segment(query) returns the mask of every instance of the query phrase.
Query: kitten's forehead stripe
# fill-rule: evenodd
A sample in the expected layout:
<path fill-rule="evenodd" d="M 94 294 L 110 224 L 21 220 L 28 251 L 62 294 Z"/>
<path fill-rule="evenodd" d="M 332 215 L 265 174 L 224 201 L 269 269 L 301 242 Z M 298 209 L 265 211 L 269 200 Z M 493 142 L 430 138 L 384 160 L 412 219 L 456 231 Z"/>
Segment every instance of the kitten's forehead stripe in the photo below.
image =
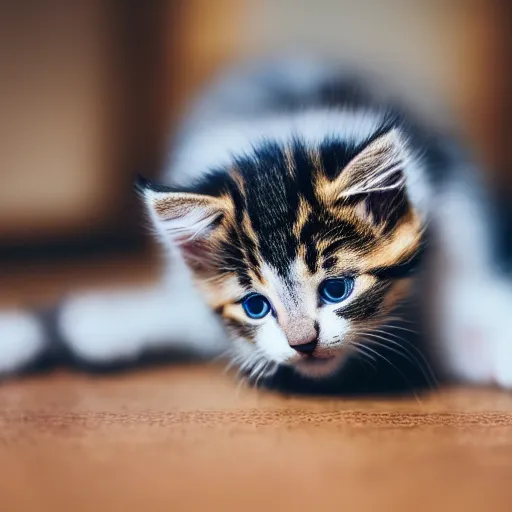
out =
<path fill-rule="evenodd" d="M 253 228 L 258 240 L 262 258 L 278 270 L 280 274 L 285 275 L 297 252 L 297 244 L 293 232 L 293 226 L 296 219 L 299 206 L 299 196 L 295 180 L 289 172 L 284 152 L 277 144 L 267 144 L 256 151 L 256 157 L 239 160 L 237 167 L 246 180 L 247 200 L 247 211 Z"/>
<path fill-rule="evenodd" d="M 229 264 L 233 266 L 238 270 L 240 283 L 246 288 L 250 287 L 251 279 L 249 273 L 250 270 L 261 280 L 261 275 L 259 270 L 261 262 L 258 256 L 258 241 L 254 232 L 247 214 L 247 197 L 245 191 L 247 185 L 242 175 L 232 171 L 228 181 L 228 188 L 234 208 L 235 224 L 229 227 L 227 238 L 222 245 L 222 248 L 227 257 Z"/>
<path fill-rule="evenodd" d="M 299 258 L 303 263 L 304 271 L 313 276 L 319 272 L 338 273 L 355 262 L 357 274 L 371 271 L 372 254 L 379 255 L 389 244 L 394 229 L 411 211 L 404 195 L 396 191 L 371 194 L 371 197 L 351 196 L 338 200 L 331 198 L 324 187 L 338 178 L 348 164 L 369 144 L 368 139 L 357 144 L 327 138 L 316 146 L 307 145 L 297 137 L 286 144 L 268 141 L 254 146 L 251 152 L 234 160 L 234 164 L 222 175 L 218 172 L 211 173 L 204 184 L 198 187 L 201 191 L 230 203 L 229 214 L 222 219 L 223 231 L 218 243 L 221 262 L 218 269 L 221 274 L 236 273 L 239 285 L 246 290 L 252 290 L 256 284 L 267 286 L 261 270 L 264 264 L 269 264 L 284 281 L 291 280 L 293 262 Z M 367 223 L 370 217 L 375 224 L 381 223 L 378 230 Z M 389 266 L 400 263 L 391 256 Z M 365 302 L 363 298 L 356 310 L 360 312 Z M 381 268 L 378 273 L 388 274 L 387 269 Z M 357 316 L 354 306 L 348 313 Z M 381 129 L 371 139 L 383 134 Z M 385 209 L 379 208 L 381 202 L 386 205 Z"/>
<path fill-rule="evenodd" d="M 249 275 L 249 271 L 248 264 L 245 259 L 243 250 L 241 245 L 241 241 L 236 230 L 235 226 L 230 226 L 227 231 L 226 238 L 220 243 L 220 250 L 224 263 L 223 267 L 219 269 L 219 272 L 224 273 L 236 272 L 239 281 L 242 287 L 247 288 L 251 288 L 251 279 Z"/>
<path fill-rule="evenodd" d="M 269 143 L 256 147 L 253 155 L 238 159 L 233 174 L 241 176 L 233 181 L 242 184 L 245 194 L 240 189 L 240 185 L 232 187 L 232 195 L 237 219 L 241 225 L 244 216 L 243 211 L 247 211 L 246 228 L 237 237 L 248 244 L 248 256 L 251 260 L 251 268 L 256 268 L 257 259 L 254 255 L 257 250 L 263 260 L 269 262 L 282 276 L 286 276 L 292 262 L 297 256 L 301 246 L 307 268 L 312 273 L 317 272 L 324 258 L 330 257 L 335 251 L 345 247 L 353 249 L 369 248 L 375 241 L 375 236 L 345 218 L 341 209 L 329 211 L 321 200 L 317 189 L 320 178 L 328 171 L 330 177 L 341 171 L 344 164 L 350 161 L 360 148 L 338 142 L 325 143 L 318 148 L 308 148 L 300 140 L 295 140 L 289 145 L 284 147 Z M 246 231 L 252 231 L 252 236 L 247 240 Z"/>

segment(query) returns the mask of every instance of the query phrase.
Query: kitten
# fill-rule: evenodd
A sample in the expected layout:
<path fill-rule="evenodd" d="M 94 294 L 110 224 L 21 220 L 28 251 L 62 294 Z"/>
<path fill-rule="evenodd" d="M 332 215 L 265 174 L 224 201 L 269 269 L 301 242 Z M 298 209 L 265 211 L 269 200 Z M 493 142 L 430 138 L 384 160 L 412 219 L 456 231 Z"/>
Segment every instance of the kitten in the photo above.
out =
<path fill-rule="evenodd" d="M 491 239 L 492 213 L 480 178 L 460 145 L 450 136 L 423 123 L 373 88 L 338 72 L 337 68 L 313 62 L 289 61 L 244 67 L 222 77 L 197 103 L 178 138 L 159 185 L 140 178 L 137 187 L 168 258 L 162 283 L 149 288 L 98 292 L 69 298 L 58 311 L 54 335 L 50 337 L 37 317 L 24 313 L 5 312 L 0 315 L 0 372 L 17 372 L 49 351 L 56 337 L 73 357 L 98 365 L 136 360 L 141 354 L 177 346 L 209 358 L 223 352 L 249 377 L 270 381 L 276 371 L 285 367 L 313 382 L 342 374 L 355 356 L 377 359 L 383 346 L 421 363 L 422 354 L 402 334 L 416 330 L 413 321 L 430 336 L 429 351 L 441 375 L 470 382 L 512 387 L 512 331 L 504 321 L 512 307 L 512 287 L 495 265 Z"/>

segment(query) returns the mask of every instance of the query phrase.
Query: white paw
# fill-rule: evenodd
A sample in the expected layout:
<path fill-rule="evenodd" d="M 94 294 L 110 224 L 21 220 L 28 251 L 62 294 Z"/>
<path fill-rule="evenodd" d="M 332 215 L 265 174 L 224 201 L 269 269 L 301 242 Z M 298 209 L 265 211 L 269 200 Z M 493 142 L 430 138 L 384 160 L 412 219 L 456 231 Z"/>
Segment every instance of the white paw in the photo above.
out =
<path fill-rule="evenodd" d="M 14 372 L 22 368 L 36 358 L 42 351 L 45 345 L 45 341 L 43 327 L 35 316 L 25 312 L 11 311 L 0 312 L 0 374 Z"/>
<path fill-rule="evenodd" d="M 76 355 L 86 360 L 97 363 L 107 363 L 112 361 L 133 359 L 141 352 L 145 336 L 140 327 L 140 312 L 136 308 L 141 304 L 131 304 L 124 295 L 112 293 L 97 293 L 69 298 L 64 304 L 59 315 L 58 328 L 65 342 Z"/>
<path fill-rule="evenodd" d="M 170 295 L 168 290 L 151 288 L 92 293 L 70 298 L 63 305 L 58 322 L 58 327 L 65 342 L 76 355 L 91 362 L 100 363 L 132 360 L 148 349 L 159 348 L 189 349 L 194 353 L 208 356 L 218 354 L 218 334 L 208 315 L 201 314 L 199 306 L 186 300 L 186 294 L 181 293 L 178 298 Z"/>
<path fill-rule="evenodd" d="M 507 389 L 512 389 L 512 325 L 510 317 L 512 310 L 512 288 L 505 282 L 498 282 L 487 279 L 464 288 L 460 286 L 456 293 L 451 294 L 450 301 L 447 305 L 448 313 L 445 317 L 443 348 L 440 355 L 445 366 L 450 374 L 460 380 L 480 384 L 495 384 Z"/>

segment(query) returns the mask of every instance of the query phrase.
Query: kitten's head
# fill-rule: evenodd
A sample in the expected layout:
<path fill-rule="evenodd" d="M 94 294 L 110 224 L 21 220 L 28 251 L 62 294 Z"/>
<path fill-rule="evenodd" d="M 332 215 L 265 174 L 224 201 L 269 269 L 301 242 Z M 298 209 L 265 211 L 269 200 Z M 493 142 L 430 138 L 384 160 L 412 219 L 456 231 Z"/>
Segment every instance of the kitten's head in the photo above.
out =
<path fill-rule="evenodd" d="M 329 139 L 317 147 L 309 147 L 298 139 L 284 145 L 268 143 L 255 147 L 253 154 L 236 159 L 230 168 L 211 173 L 192 188 L 170 189 L 143 183 L 141 188 L 152 218 L 162 237 L 178 248 L 191 270 L 198 288 L 211 308 L 222 320 L 230 337 L 236 359 L 246 369 L 254 371 L 283 364 L 293 366 L 302 374 L 321 377 L 333 373 L 350 353 L 365 343 L 365 333 L 381 324 L 397 304 L 408 295 L 411 273 L 417 262 L 422 240 L 422 222 L 408 199 L 404 172 L 412 160 L 405 140 L 398 128 L 389 128 L 358 144 L 348 144 Z"/>

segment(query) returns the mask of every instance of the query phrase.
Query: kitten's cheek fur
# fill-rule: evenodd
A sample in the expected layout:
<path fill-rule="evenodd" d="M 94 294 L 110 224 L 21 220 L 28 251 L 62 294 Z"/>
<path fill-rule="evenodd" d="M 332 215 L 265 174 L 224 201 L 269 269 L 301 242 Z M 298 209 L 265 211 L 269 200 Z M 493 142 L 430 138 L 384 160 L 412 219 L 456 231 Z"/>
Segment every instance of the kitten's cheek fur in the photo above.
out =
<path fill-rule="evenodd" d="M 263 324 L 259 329 L 256 339 L 256 345 L 270 360 L 280 364 L 289 365 L 300 358 L 296 351 L 291 348 L 285 335 L 279 326 L 274 322 L 270 321 Z"/>

